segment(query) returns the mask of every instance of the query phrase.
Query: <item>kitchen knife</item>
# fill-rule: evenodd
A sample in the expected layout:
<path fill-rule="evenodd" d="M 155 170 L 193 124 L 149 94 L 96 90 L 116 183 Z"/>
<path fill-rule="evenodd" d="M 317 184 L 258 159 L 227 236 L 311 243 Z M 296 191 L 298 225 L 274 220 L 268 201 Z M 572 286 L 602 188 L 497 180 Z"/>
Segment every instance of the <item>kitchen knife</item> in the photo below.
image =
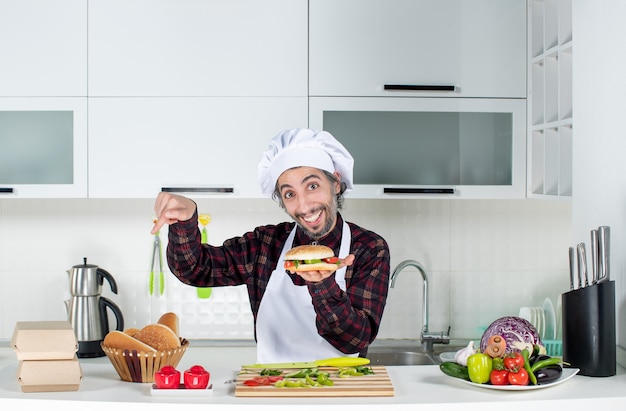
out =
<path fill-rule="evenodd" d="M 590 243 L 591 251 L 591 283 L 596 285 L 598 278 L 598 260 L 599 256 L 598 249 L 598 230 L 591 230 L 591 245 Z"/>
<path fill-rule="evenodd" d="M 250 364 L 241 366 L 244 368 L 264 368 L 269 369 L 292 368 L 305 368 L 328 367 L 353 367 L 366 365 L 370 363 L 369 359 L 361 357 L 336 357 L 306 362 L 269 363 Z"/>
<path fill-rule="evenodd" d="M 610 255 L 610 228 L 607 226 L 600 226 L 598 229 L 598 259 L 599 265 L 598 282 L 604 282 L 610 280 L 610 271 L 609 267 Z"/>
<path fill-rule="evenodd" d="M 578 283 L 580 288 L 588 286 L 587 264 L 586 261 L 586 249 L 584 243 L 580 243 L 577 245 L 578 261 Z M 584 276 L 585 283 L 582 282 Z"/>
<path fill-rule="evenodd" d="M 575 273 L 574 275 L 575 269 L 575 254 L 574 247 L 569 246 L 569 267 L 570 273 L 569 271 L 570 277 L 570 290 L 574 290 L 574 281 Z"/>

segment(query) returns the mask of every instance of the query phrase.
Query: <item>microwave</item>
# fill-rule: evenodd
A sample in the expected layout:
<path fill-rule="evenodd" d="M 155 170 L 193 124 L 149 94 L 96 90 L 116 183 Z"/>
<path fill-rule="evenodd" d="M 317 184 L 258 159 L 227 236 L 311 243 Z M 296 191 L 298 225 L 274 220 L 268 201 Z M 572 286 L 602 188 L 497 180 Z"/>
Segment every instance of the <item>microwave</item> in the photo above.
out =
<path fill-rule="evenodd" d="M 350 194 L 350 198 L 459 198 L 470 199 L 525 198 L 526 188 L 526 99 L 500 99 L 388 97 L 310 97 L 309 102 L 309 124 L 312 129 L 327 131 L 336 137 L 354 157 L 354 189 Z"/>

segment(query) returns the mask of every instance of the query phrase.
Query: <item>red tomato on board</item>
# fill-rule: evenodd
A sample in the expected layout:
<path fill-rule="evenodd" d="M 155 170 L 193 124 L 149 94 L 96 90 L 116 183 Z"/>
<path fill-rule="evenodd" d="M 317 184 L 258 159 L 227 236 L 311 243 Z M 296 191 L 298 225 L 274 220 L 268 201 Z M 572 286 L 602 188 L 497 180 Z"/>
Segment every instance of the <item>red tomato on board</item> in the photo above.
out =
<path fill-rule="evenodd" d="M 282 380 L 284 378 L 281 376 L 258 376 L 244 381 L 243 384 L 247 386 L 261 386 L 273 384 L 275 382 L 279 380 Z"/>

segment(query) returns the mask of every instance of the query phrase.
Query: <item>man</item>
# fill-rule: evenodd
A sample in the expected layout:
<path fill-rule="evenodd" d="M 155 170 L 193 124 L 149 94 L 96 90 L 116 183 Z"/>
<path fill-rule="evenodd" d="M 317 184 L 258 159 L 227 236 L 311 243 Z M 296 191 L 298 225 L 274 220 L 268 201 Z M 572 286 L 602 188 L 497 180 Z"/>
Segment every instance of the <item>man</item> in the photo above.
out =
<path fill-rule="evenodd" d="M 163 224 L 169 224 L 167 258 L 170 269 L 181 282 L 198 287 L 213 287 L 246 284 L 255 322 L 255 336 L 257 343 L 257 362 L 281 362 L 306 361 L 330 357 L 366 355 L 368 346 L 377 335 L 387 296 L 390 267 L 390 257 L 387 243 L 383 238 L 352 223 L 345 222 L 340 213 L 344 193 L 352 188 L 353 157 L 330 133 L 303 129 L 286 130 L 273 138 L 258 167 L 258 176 L 263 193 L 275 199 L 294 221 L 258 227 L 242 236 L 229 239 L 220 246 L 201 244 L 196 204 L 188 198 L 163 192 L 158 195 L 154 208 L 158 219 L 151 233 L 157 232 Z M 293 247 L 306 244 L 319 244 L 329 246 L 341 259 L 338 271 L 287 272 L 284 268 L 284 254 Z"/>

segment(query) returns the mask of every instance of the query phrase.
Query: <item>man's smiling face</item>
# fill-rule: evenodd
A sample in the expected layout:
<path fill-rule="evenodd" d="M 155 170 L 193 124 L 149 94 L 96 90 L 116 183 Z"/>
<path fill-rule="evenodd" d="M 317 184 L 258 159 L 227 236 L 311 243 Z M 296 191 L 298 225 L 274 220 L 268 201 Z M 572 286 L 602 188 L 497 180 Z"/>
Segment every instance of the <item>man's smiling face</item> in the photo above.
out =
<path fill-rule="evenodd" d="M 303 230 L 313 239 L 318 239 L 326 235 L 334 228 L 337 218 L 337 195 L 340 189 L 339 184 L 330 181 L 321 169 L 309 167 L 298 167 L 287 170 L 281 174 L 277 182 L 277 186 L 286 211 Z"/>

